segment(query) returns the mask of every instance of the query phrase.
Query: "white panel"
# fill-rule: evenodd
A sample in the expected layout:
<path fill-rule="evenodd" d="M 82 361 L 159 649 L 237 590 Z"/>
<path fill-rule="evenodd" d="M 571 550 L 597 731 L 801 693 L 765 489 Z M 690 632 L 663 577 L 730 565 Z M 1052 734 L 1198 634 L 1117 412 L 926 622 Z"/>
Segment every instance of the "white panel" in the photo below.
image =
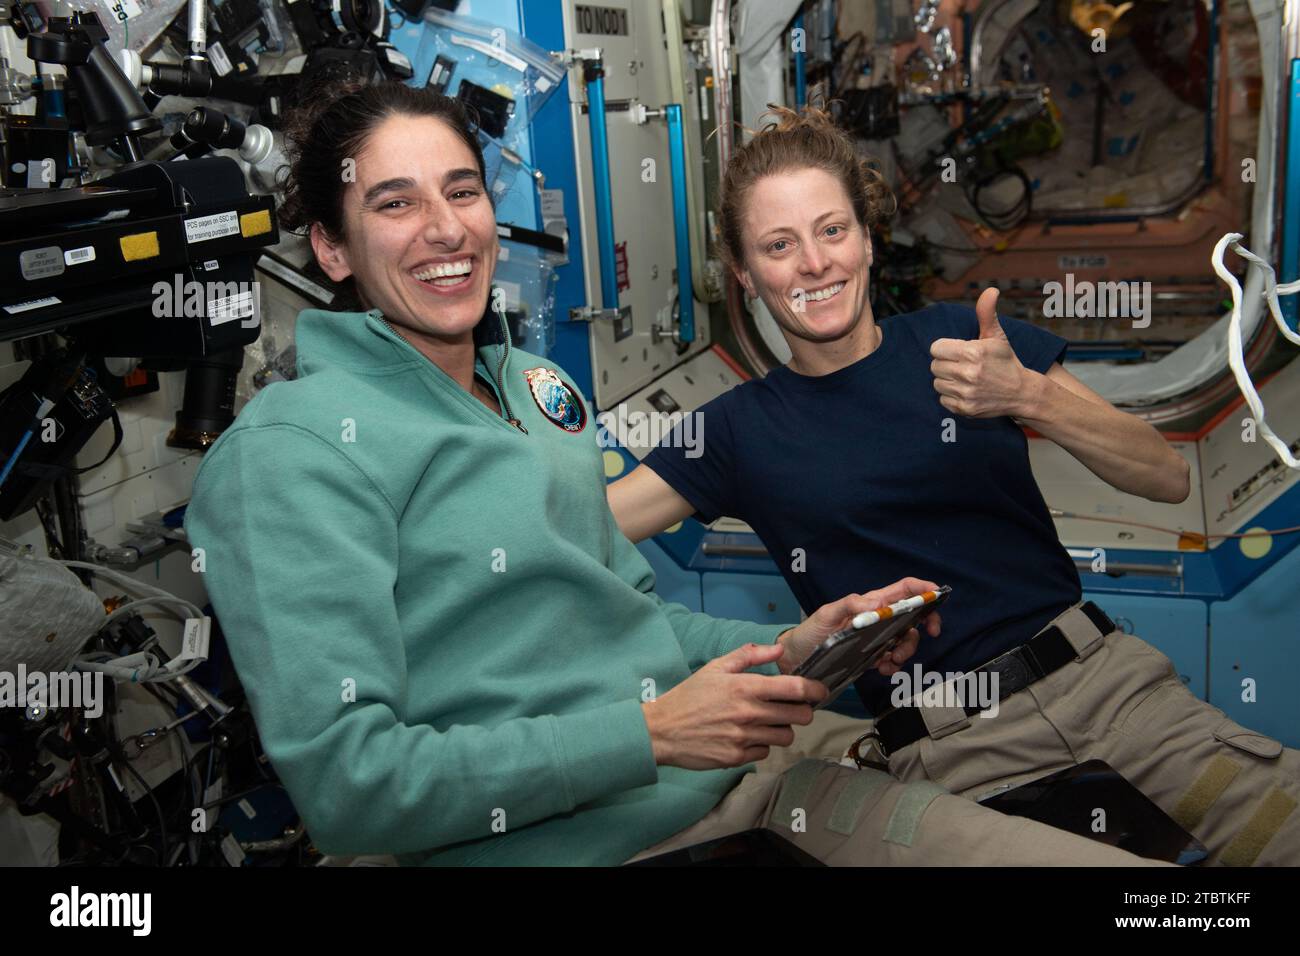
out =
<path fill-rule="evenodd" d="M 624 423 L 618 409 L 626 410 L 626 421 L 634 424 L 641 415 L 653 416 L 657 410 L 648 400 L 648 396 L 663 390 L 672 398 L 684 413 L 697 409 L 741 382 L 742 378 L 713 351 L 709 350 L 693 357 L 609 410 L 610 432 L 640 461 L 655 443 L 636 444 L 629 441 L 629 428 L 621 427 Z"/>
<path fill-rule="evenodd" d="M 629 286 L 620 293 L 620 305 L 632 307 L 633 334 L 617 342 L 611 323 L 594 323 L 591 333 L 593 380 L 597 408 L 607 408 L 651 382 L 684 357 L 705 351 L 711 342 L 707 306 L 695 300 L 695 340 L 683 357 L 669 338 L 654 343 L 651 329 L 656 325 L 669 326 L 675 293 L 674 272 L 676 265 L 673 225 L 671 168 L 667 126 L 661 117 L 637 125 L 630 109 L 617 108 L 630 101 L 650 109 L 662 109 L 670 93 L 659 4 L 629 4 L 630 38 L 574 34 L 573 2 L 564 6 L 567 44 L 574 49 L 600 47 L 604 52 L 608 139 L 615 243 L 626 243 Z M 570 71 L 579 213 L 588 305 L 601 306 L 599 249 L 597 244 L 588 118 L 580 66 Z M 684 123 L 698 123 L 698 98 L 690 95 L 683 107 Z M 654 160 L 654 182 L 642 181 L 643 161 Z M 688 156 L 699 176 L 703 177 L 702 156 Z M 695 89 L 692 75 L 686 86 Z"/>
<path fill-rule="evenodd" d="M 182 405 L 185 371 L 158 373 L 159 391 L 124 400 L 117 407 L 124 434 L 122 445 L 102 466 L 79 477 L 79 490 L 83 496 L 88 496 L 133 477 L 176 462 L 195 453 L 187 449 L 176 449 L 166 446 L 166 437 L 174 425 L 176 410 Z M 106 421 L 75 457 L 76 467 L 87 467 L 102 459 L 112 445 L 114 427 Z"/>
<path fill-rule="evenodd" d="M 1246 429 L 1242 421 L 1250 416 L 1250 410 L 1242 404 L 1200 441 L 1200 454 L 1204 471 L 1204 508 L 1210 533 L 1230 533 L 1236 531 L 1300 480 L 1300 472 L 1286 468 L 1269 445 L 1257 436 L 1254 442 L 1244 440 Z M 1263 402 L 1268 424 L 1283 441 L 1290 444 L 1300 441 L 1300 360 L 1294 360 L 1258 389 Z"/>
<path fill-rule="evenodd" d="M 649 402 L 647 397 L 663 389 L 685 411 L 693 411 L 742 382 L 742 377 L 714 351 L 711 349 L 694 356 L 609 410 L 611 415 L 609 427 L 619 441 L 640 462 L 651 448 L 649 444 L 633 444 L 627 440 L 627 429 L 620 429 L 617 414 L 619 407 L 625 408 L 629 421 L 635 421 L 632 412 L 648 414 L 656 410 Z M 746 523 L 734 518 L 723 516 L 708 526 L 711 530 L 728 533 L 753 533 L 753 529 Z"/>
<path fill-rule="evenodd" d="M 641 97 L 640 86 L 645 74 L 639 65 L 651 51 L 662 47 L 650 47 L 647 42 L 652 37 L 662 45 L 658 4 L 633 3 L 629 0 L 601 0 L 584 4 L 564 3 L 565 34 L 570 49 L 602 49 L 605 68 L 605 96 L 607 100 L 633 99 Z M 627 11 L 628 35 L 577 33 L 575 5 Z M 583 87 L 579 69 L 570 75 L 572 98 L 575 102 L 582 96 Z M 634 62 L 638 63 L 635 69 L 629 66 Z"/>
<path fill-rule="evenodd" d="M 1200 480 L 1196 444 L 1172 441 L 1171 446 L 1189 462 L 1191 469 L 1191 491 L 1187 500 L 1180 504 L 1157 503 L 1119 491 L 1097 477 L 1067 451 L 1048 439 L 1031 439 L 1029 443 L 1030 462 L 1036 480 L 1049 507 L 1078 514 L 1129 520 L 1170 528 L 1204 533 L 1204 518 L 1201 507 Z M 1070 547 L 1109 547 L 1177 552 L 1177 537 L 1171 534 L 1111 523 L 1072 519 L 1057 519 L 1056 523 L 1061 542 Z"/>
<path fill-rule="evenodd" d="M 155 512 L 165 511 L 187 500 L 191 493 L 195 473 L 201 461 L 200 454 L 192 452 L 182 457 L 103 488 L 92 494 L 83 494 L 80 499 L 86 533 L 100 544 L 115 546 L 123 539 L 134 536 L 125 530 L 125 526 Z M 159 435 L 157 445 L 164 436 Z"/>

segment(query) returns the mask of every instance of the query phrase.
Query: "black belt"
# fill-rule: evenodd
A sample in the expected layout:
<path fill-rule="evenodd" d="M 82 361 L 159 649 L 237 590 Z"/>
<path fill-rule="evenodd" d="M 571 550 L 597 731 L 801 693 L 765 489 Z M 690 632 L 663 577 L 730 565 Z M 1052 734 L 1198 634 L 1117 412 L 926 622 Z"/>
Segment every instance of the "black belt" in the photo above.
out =
<path fill-rule="evenodd" d="M 999 702 L 1030 685 L 1077 658 L 1076 651 L 1059 627 L 1054 624 L 1048 626 L 1028 641 L 976 669 L 975 673 L 998 673 Z M 889 710 L 875 721 L 874 732 L 886 757 L 929 735 L 919 706 L 905 706 Z M 1103 637 L 1112 632 L 1116 627 L 1106 614 L 1091 602 L 1086 602 L 1079 607 Z M 968 717 L 979 713 L 983 708 L 976 702 L 964 705 L 964 710 Z"/>

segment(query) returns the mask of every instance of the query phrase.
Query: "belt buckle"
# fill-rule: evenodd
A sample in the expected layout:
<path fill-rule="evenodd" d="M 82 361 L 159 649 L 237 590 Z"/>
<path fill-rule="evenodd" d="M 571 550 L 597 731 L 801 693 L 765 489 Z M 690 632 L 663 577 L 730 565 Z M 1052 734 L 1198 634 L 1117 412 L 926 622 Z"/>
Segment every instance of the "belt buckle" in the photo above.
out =
<path fill-rule="evenodd" d="M 986 668 L 998 675 L 999 687 L 998 699 L 1002 700 L 1032 683 L 1039 676 L 1036 662 L 1032 663 L 1019 652 L 1028 648 L 1014 648 L 989 663 Z"/>
<path fill-rule="evenodd" d="M 848 751 L 848 755 L 860 769 L 870 768 L 888 772 L 888 764 L 889 752 L 874 726 L 872 730 L 855 740 Z M 874 746 L 879 753 L 884 762 L 871 760 L 869 756 L 862 756 L 862 745 L 868 741 L 873 741 L 867 747 Z"/>

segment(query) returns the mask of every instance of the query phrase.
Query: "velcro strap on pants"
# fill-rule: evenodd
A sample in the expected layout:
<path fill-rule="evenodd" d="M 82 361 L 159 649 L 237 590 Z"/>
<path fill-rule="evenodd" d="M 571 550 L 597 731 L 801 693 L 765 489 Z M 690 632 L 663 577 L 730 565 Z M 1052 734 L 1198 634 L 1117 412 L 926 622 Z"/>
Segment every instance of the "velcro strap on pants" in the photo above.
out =
<path fill-rule="evenodd" d="M 970 726 L 970 720 L 963 705 L 932 705 L 924 703 L 924 692 L 911 703 L 919 705 L 919 711 L 929 737 L 937 740 Z"/>
<path fill-rule="evenodd" d="M 1201 824 L 1210 809 L 1226 790 L 1242 769 L 1241 765 L 1221 755 L 1216 755 L 1198 778 L 1186 791 L 1171 815 L 1174 820 L 1187 831 L 1194 831 Z"/>
<path fill-rule="evenodd" d="M 830 766 L 839 766 L 816 758 L 806 758 L 786 771 L 783 775 L 778 800 L 770 818 L 771 822 L 791 829 L 794 810 L 806 808 L 807 798 L 815 782 L 823 770 Z"/>
<path fill-rule="evenodd" d="M 1076 606 L 1069 609 L 1057 617 L 1053 623 L 1061 632 L 1074 650 L 1079 660 L 1087 658 L 1100 647 L 1105 636 L 1102 629 L 1084 609 Z"/>
<path fill-rule="evenodd" d="M 1275 787 L 1269 792 L 1245 826 L 1239 831 L 1222 855 L 1220 861 L 1223 866 L 1251 866 L 1267 844 L 1274 836 L 1297 806 L 1296 799 Z"/>
<path fill-rule="evenodd" d="M 896 803 L 885 829 L 883 840 L 910 847 L 913 843 L 919 828 L 920 821 L 925 811 L 936 798 L 949 792 L 944 788 L 930 781 L 922 780 L 907 785 Z"/>
<path fill-rule="evenodd" d="M 837 799 L 825 828 L 844 835 L 852 834 L 856 827 L 859 814 L 862 807 L 871 797 L 881 791 L 893 778 L 886 773 L 870 769 L 861 769 L 851 776 Z"/>

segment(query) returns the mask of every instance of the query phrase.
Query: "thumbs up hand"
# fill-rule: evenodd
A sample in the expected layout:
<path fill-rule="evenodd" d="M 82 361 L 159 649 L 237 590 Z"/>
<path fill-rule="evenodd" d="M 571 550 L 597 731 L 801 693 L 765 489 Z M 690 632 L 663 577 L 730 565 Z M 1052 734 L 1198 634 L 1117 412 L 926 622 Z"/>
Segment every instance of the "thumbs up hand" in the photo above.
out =
<path fill-rule="evenodd" d="M 1026 397 L 1029 371 L 1020 363 L 1001 326 L 995 311 L 999 290 L 991 286 L 981 294 L 976 307 L 979 324 L 979 336 L 976 340 L 938 339 L 931 345 L 933 383 L 941 404 L 947 409 L 965 417 L 984 418 L 1003 416 L 1017 416 Z"/>

